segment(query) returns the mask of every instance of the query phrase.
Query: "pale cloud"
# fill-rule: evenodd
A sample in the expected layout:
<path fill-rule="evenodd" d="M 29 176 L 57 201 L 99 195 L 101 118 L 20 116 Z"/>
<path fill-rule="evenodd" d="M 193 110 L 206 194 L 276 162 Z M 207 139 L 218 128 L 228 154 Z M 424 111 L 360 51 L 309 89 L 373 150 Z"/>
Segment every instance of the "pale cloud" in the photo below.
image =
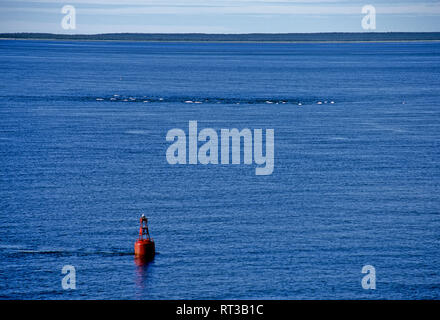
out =
<path fill-rule="evenodd" d="M 252 15 L 346 15 L 360 14 L 362 6 L 356 5 L 333 6 L 311 5 L 304 5 L 292 4 L 280 6 L 268 5 L 260 5 L 208 6 L 198 6 L 194 7 L 186 6 L 163 5 L 159 6 L 151 5 L 147 6 L 101 7 L 86 8 L 82 7 L 77 7 L 77 13 L 85 15 L 156 15 L 160 14 L 165 15 L 208 15 L 229 14 Z M 419 4 L 417 5 L 384 5 L 376 7 L 378 14 L 413 14 L 440 15 L 440 4 Z M 59 11 L 59 8 L 13 7 L 0 7 L 2 13 L 11 12 L 55 13 Z"/>
<path fill-rule="evenodd" d="M 262 15 L 269 14 L 286 15 L 284 14 L 295 15 L 345 15 L 360 14 L 362 6 L 320 6 L 300 5 L 278 6 L 270 6 L 266 5 L 262 6 L 253 5 L 251 6 L 232 6 L 210 7 L 184 7 L 162 6 L 136 7 L 110 8 L 78 9 L 84 14 L 104 15 L 107 14 L 113 15 L 124 14 L 141 14 L 145 15 L 152 14 L 192 14 L 240 14 L 244 15 L 249 14 L 258 14 Z M 440 14 L 440 5 L 408 5 L 404 6 L 376 6 L 377 14 Z"/>
<path fill-rule="evenodd" d="M 15 2 L 28 3 L 50 3 L 63 5 L 67 3 L 74 5 L 77 4 L 89 4 L 112 5 L 126 6 L 129 5 L 168 5 L 191 6 L 196 5 L 200 6 L 207 5 L 227 5 L 242 4 L 257 3 L 261 4 L 268 3 L 279 3 L 283 4 L 294 3 L 310 4 L 317 3 L 353 3 L 353 0 L 68 0 L 70 1 L 62 0 L 19 0 Z"/>
<path fill-rule="evenodd" d="M 141 25 L 131 24 L 78 24 L 77 26 L 76 33 L 87 34 L 114 33 L 129 33 L 134 31 L 142 33 L 194 33 L 201 32 L 201 30 L 206 33 L 226 33 L 230 31 L 227 27 L 203 25 L 192 26 L 173 24 L 175 25 L 163 25 L 145 24 Z M 38 22 L 32 24 L 32 32 L 41 33 L 57 30 L 57 33 L 64 33 L 68 34 L 73 33 L 60 29 L 58 23 Z M 14 27 L 4 29 L 0 32 L 29 32 L 29 24 L 25 21 L 16 21 L 13 26 Z"/>

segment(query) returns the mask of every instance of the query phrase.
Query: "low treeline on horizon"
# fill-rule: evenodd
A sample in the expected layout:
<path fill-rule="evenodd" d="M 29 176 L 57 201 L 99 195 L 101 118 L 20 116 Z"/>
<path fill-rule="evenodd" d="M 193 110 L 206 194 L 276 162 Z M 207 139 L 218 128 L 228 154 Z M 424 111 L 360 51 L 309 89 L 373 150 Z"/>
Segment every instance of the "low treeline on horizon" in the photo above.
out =
<path fill-rule="evenodd" d="M 373 32 L 351 33 L 343 33 L 335 32 L 333 33 L 260 33 L 238 34 L 216 34 L 194 33 L 117 33 L 95 34 L 63 34 L 41 33 L 0 33 L 0 38 L 5 39 L 65 40 L 128 41 L 208 41 L 219 42 L 223 41 L 232 42 L 244 42 L 248 41 L 255 42 L 295 42 L 358 41 L 427 41 L 440 40 L 440 32 Z"/>

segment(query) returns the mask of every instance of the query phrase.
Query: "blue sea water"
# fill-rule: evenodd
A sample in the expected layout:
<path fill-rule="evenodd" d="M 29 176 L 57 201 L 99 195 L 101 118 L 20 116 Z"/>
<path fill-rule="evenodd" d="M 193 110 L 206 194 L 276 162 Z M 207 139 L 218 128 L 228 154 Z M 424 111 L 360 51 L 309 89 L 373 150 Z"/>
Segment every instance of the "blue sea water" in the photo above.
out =
<path fill-rule="evenodd" d="M 0 41 L 0 299 L 440 299 L 440 43 L 275 44 Z M 166 133 L 174 127 L 188 131 L 188 121 L 197 119 L 199 128 L 275 129 L 275 166 L 272 176 L 255 176 L 255 165 L 168 165 Z M 147 214 L 158 254 L 150 264 L 138 265 L 133 256 L 140 213 Z M 362 289 L 363 265 L 375 266 L 377 279 L 375 291 Z M 76 290 L 62 290 L 63 265 L 73 265 L 76 270 Z"/>

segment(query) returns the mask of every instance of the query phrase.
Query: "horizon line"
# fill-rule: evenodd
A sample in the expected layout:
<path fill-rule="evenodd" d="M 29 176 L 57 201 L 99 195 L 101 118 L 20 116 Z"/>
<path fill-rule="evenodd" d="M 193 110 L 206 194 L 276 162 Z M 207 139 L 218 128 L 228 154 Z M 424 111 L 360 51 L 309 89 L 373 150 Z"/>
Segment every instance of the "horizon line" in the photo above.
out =
<path fill-rule="evenodd" d="M 91 34 L 65 34 L 43 33 L 31 33 L 22 32 L 18 33 L 0 33 L 0 40 L 26 40 L 79 41 L 121 41 L 144 42 L 190 42 L 247 43 L 324 43 L 387 42 L 410 42 L 423 41 L 436 42 L 440 41 L 440 32 L 330 32 L 308 33 L 234 33 L 230 34 L 190 33 L 113 33 Z"/>

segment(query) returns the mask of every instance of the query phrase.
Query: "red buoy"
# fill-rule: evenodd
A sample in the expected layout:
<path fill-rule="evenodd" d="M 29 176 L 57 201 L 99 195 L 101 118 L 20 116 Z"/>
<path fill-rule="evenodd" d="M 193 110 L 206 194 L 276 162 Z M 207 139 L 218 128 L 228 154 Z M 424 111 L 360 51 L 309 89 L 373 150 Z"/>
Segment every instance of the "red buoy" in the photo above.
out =
<path fill-rule="evenodd" d="M 152 259 L 155 254 L 155 244 L 153 240 L 150 236 L 148 228 L 148 220 L 144 215 L 140 218 L 140 222 L 139 237 L 135 244 L 135 256 L 139 258 L 146 259 Z"/>

